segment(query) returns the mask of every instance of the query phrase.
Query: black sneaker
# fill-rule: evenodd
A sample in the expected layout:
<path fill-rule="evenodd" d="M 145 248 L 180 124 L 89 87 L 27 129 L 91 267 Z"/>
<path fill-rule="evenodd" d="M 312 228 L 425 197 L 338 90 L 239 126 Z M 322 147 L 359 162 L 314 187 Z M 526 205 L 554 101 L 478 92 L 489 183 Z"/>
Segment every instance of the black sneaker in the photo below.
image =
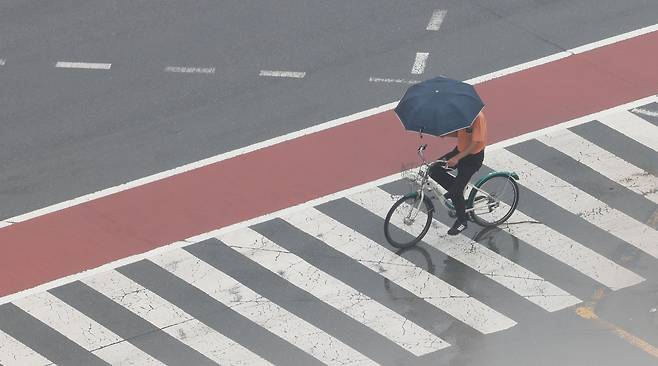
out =
<path fill-rule="evenodd" d="M 447 234 L 452 236 L 456 235 L 460 233 L 467 228 L 467 223 L 468 222 L 457 219 L 451 228 L 448 230 Z"/>

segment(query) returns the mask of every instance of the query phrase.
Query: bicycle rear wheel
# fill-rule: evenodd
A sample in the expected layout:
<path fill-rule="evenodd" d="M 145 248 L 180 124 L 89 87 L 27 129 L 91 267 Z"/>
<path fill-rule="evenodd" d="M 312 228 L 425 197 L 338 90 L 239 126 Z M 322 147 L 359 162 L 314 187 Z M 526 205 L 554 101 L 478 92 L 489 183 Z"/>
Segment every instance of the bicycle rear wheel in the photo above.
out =
<path fill-rule="evenodd" d="M 408 248 L 418 243 L 425 235 L 429 229 L 431 224 L 434 207 L 430 199 L 426 195 L 421 203 L 420 199 L 420 195 L 417 193 L 404 196 L 394 203 L 385 218 L 384 229 L 385 236 L 388 242 L 393 246 L 399 248 Z"/>
<path fill-rule="evenodd" d="M 476 191 L 472 201 L 473 210 L 471 213 L 473 220 L 480 225 L 485 227 L 496 226 L 506 221 L 513 213 L 518 205 L 519 195 L 519 189 L 517 184 L 511 176 L 494 175 L 483 181 L 478 188 L 484 192 Z"/>

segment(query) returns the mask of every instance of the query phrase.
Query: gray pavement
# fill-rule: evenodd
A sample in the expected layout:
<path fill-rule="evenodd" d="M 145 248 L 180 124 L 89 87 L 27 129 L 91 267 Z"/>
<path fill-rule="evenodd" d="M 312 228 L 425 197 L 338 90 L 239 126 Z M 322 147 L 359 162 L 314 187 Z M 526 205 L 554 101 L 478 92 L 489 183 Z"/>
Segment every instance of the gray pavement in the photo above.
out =
<path fill-rule="evenodd" d="M 369 82 L 370 77 L 405 79 L 428 77 L 439 73 L 466 79 L 655 23 L 658 4 L 645 0 L 615 1 L 607 0 L 553 1 L 387 1 L 347 2 L 295 1 L 267 3 L 253 2 L 72 1 L 43 2 L 11 0 L 0 5 L 0 58 L 6 61 L 0 68 L 0 118 L 4 127 L 0 139 L 0 217 L 7 218 L 349 114 L 397 100 L 407 85 Z M 75 70 L 54 68 L 57 61 L 111 62 L 112 70 Z M 275 79 L 257 76 L 262 69 L 306 72 L 304 79 Z M 181 74 L 164 72 L 167 66 L 215 67 L 215 74 Z M 449 11 L 438 32 L 424 30 L 435 8 Z M 423 75 L 410 75 L 416 52 L 430 52 Z"/>

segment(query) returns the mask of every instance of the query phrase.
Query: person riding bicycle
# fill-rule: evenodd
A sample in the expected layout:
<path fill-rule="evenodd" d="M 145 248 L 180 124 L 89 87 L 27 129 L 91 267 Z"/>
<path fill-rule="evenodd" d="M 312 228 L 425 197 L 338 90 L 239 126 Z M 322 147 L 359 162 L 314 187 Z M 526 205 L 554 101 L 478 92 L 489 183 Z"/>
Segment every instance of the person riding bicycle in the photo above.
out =
<path fill-rule="evenodd" d="M 487 140 L 487 125 L 484 113 L 480 111 L 469 128 L 462 129 L 452 133 L 442 136 L 453 137 L 457 137 L 457 146 L 451 151 L 440 158 L 442 160 L 447 160 L 447 167 L 453 168 L 457 167 L 457 173 L 456 177 L 448 173 L 448 169 L 438 164 L 434 164 L 429 172 L 430 177 L 448 191 L 443 197 L 451 199 L 456 210 L 457 218 L 455 222 L 447 233 L 455 236 L 467 228 L 468 215 L 466 215 L 465 208 L 464 190 L 470 179 L 482 166 L 484 158 L 484 151 Z"/>

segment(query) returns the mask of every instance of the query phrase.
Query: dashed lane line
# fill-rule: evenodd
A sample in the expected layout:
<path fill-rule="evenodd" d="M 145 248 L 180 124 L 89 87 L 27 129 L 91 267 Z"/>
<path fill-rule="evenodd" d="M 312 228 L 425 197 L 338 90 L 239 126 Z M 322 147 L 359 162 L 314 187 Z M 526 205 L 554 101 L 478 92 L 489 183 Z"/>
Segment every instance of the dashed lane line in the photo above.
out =
<path fill-rule="evenodd" d="M 262 76 L 274 77 L 289 78 L 304 78 L 306 74 L 305 72 L 284 71 L 262 70 L 261 70 L 259 75 Z"/>
<path fill-rule="evenodd" d="M 407 79 L 382 78 L 374 77 L 370 77 L 369 80 L 370 82 L 381 83 L 392 83 L 411 84 L 415 84 L 420 82 L 419 80 Z"/>
<path fill-rule="evenodd" d="M 430 31 L 438 31 L 440 28 L 444 20 L 448 10 L 444 10 L 438 9 L 436 10 L 435 10 L 428 24 L 426 29 Z"/>
<path fill-rule="evenodd" d="M 111 67 L 111 63 L 99 63 L 77 62 L 60 61 L 56 63 L 55 67 L 60 68 L 88 69 L 101 70 L 109 70 Z"/>
<path fill-rule="evenodd" d="M 413 67 L 411 73 L 414 74 L 418 75 L 423 74 L 425 69 L 427 60 L 429 56 L 429 53 L 425 52 L 418 52 L 416 55 Z"/>
<path fill-rule="evenodd" d="M 178 66 L 168 66 L 165 68 L 165 72 L 180 73 L 187 73 L 208 74 L 214 74 L 216 70 L 214 67 L 198 67 Z"/>

